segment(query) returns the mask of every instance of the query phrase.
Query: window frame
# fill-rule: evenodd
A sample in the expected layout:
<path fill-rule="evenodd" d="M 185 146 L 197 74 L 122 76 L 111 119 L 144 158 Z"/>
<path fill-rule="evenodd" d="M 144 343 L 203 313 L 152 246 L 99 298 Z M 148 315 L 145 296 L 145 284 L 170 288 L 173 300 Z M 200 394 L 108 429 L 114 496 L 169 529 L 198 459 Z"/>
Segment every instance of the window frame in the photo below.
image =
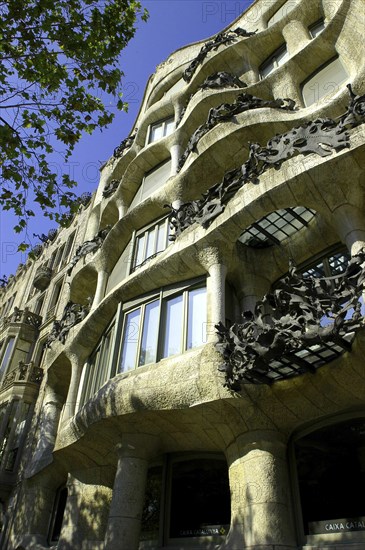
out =
<path fill-rule="evenodd" d="M 152 462 L 149 466 L 147 476 L 149 472 L 157 468 L 161 468 L 161 491 L 159 501 L 159 529 L 158 536 L 154 539 L 143 538 L 140 544 L 140 550 L 146 550 L 149 548 L 157 546 L 179 547 L 199 547 L 204 548 L 211 545 L 217 545 L 223 543 L 226 539 L 227 533 L 224 535 L 209 535 L 183 536 L 176 538 L 170 536 L 171 524 L 172 487 L 174 470 L 174 466 L 178 464 L 189 463 L 200 460 L 209 464 L 209 461 L 222 462 L 227 469 L 227 479 L 228 485 L 227 489 L 229 492 L 229 483 L 228 466 L 227 461 L 223 453 L 215 452 L 205 452 L 187 452 L 167 454 L 163 455 L 160 459 Z M 145 533 L 143 523 L 141 526 L 141 533 Z M 231 521 L 232 519 L 232 506 L 231 508 Z"/>
<path fill-rule="evenodd" d="M 134 272 L 141 267 L 150 260 L 165 250 L 171 243 L 168 238 L 169 236 L 169 215 L 157 219 L 152 222 L 146 226 L 134 232 L 132 237 L 131 248 L 131 261 L 130 265 L 129 274 Z M 146 256 L 147 248 L 147 240 L 148 239 L 144 238 L 143 250 L 143 259 L 140 264 L 136 264 L 137 258 L 137 249 L 138 239 L 140 239 L 142 235 L 145 235 L 154 227 L 155 232 L 154 243 L 153 247 L 154 251 L 150 256 Z M 165 225 L 165 247 L 161 250 L 156 250 L 158 243 L 158 237 L 156 234 L 160 225 Z"/>
<path fill-rule="evenodd" d="M 155 363 L 183 353 L 191 349 L 195 349 L 199 346 L 188 348 L 188 307 L 189 293 L 194 290 L 201 288 L 206 288 L 206 277 L 200 277 L 182 284 L 181 283 L 155 291 L 130 302 L 126 302 L 121 309 L 122 318 L 120 323 L 121 329 L 119 341 L 120 341 L 114 376 L 118 374 L 124 374 L 136 370 L 140 367 Z M 164 304 L 170 299 L 179 295 L 183 295 L 183 310 L 182 325 L 180 335 L 180 347 L 177 353 L 164 356 L 162 348 L 165 334 L 165 325 L 163 313 Z M 159 300 L 157 339 L 155 355 L 156 361 L 139 365 L 142 341 L 145 327 L 145 313 L 146 307 L 155 300 Z M 134 367 L 126 370 L 122 370 L 123 348 L 128 314 L 138 310 L 140 309 L 140 318 L 138 324 Z"/>
<path fill-rule="evenodd" d="M 80 393 L 77 400 L 80 409 L 113 375 L 115 359 L 116 340 L 118 331 L 117 322 L 117 316 L 115 315 L 107 327 L 94 350 L 84 365 L 82 375 L 82 379 L 80 383 Z M 107 337 L 111 334 L 111 338 L 108 340 L 107 355 L 107 361 L 103 364 L 101 359 L 105 359 L 105 350 Z M 97 356 L 96 362 L 93 360 Z"/>
<path fill-rule="evenodd" d="M 312 40 L 316 38 L 318 36 L 324 31 L 326 27 L 324 18 L 322 17 L 320 18 L 309 26 L 308 29 L 310 36 Z M 320 29 L 318 33 L 313 35 L 312 32 L 312 31 L 317 28 L 321 28 Z"/>
<path fill-rule="evenodd" d="M 347 70 L 345 66 L 342 62 L 338 54 L 331 58 L 321 65 L 306 78 L 300 85 L 300 92 L 302 101 L 305 108 L 309 108 L 321 101 L 329 95 L 340 92 L 340 88 L 344 88 L 345 81 L 349 81 L 350 75 Z M 344 71 L 347 75 L 347 78 L 341 82 L 336 84 L 338 88 L 336 92 L 328 92 L 324 94 L 308 104 L 305 99 L 303 91 L 305 86 L 313 79 L 325 69 L 337 60 L 339 61 Z M 326 82 L 330 85 L 331 83 Z"/>
<path fill-rule="evenodd" d="M 172 134 L 175 129 L 175 116 L 171 114 L 171 116 L 157 121 L 149 125 L 147 135 L 146 141 L 146 145 L 156 142 Z M 162 126 L 162 136 L 156 139 L 152 139 L 152 135 L 155 128 L 160 127 L 158 126 Z M 170 122 L 173 124 L 173 128 L 171 132 L 167 134 L 167 129 Z"/>
<path fill-rule="evenodd" d="M 2 345 L 0 349 L 0 383 L 2 379 L 3 379 L 7 372 L 11 363 L 14 354 L 17 337 L 14 335 L 10 335 L 2 341 Z M 8 352 L 10 343 L 11 344 L 10 351 Z M 6 363 L 5 361 L 6 358 Z"/>
<path fill-rule="evenodd" d="M 158 164 L 150 170 L 144 173 L 141 183 L 137 189 L 134 195 L 128 208 L 128 212 L 136 207 L 147 199 L 165 184 L 167 180 L 171 177 L 171 172 L 172 160 L 170 155 L 168 158 Z M 142 197 L 144 193 L 145 182 L 149 175 L 153 173 L 158 170 L 167 163 L 169 163 L 170 167 L 169 175 L 165 181 L 161 184 L 160 184 L 158 188 L 154 190 L 146 196 Z M 137 202 L 133 202 L 137 199 Z"/>
<path fill-rule="evenodd" d="M 279 46 L 259 67 L 259 73 L 260 81 L 263 80 L 269 76 L 277 69 L 281 66 L 286 63 L 290 57 L 289 51 L 288 51 L 286 42 L 285 42 Z M 278 61 L 279 56 L 284 53 L 288 54 L 287 55 L 283 62 L 279 64 Z M 262 73 L 268 66 L 272 65 L 272 69 L 268 73 L 264 75 Z"/>

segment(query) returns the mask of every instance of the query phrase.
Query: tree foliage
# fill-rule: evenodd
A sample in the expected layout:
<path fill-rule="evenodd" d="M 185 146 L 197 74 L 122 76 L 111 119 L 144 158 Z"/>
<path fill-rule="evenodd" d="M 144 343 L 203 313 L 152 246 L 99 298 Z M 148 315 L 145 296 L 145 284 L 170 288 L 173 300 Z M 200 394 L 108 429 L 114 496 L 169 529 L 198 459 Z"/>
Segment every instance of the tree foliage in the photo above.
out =
<path fill-rule="evenodd" d="M 133 36 L 139 19 L 146 20 L 148 15 L 138 0 L 8 0 L 0 2 L 0 204 L 4 210 L 13 210 L 19 221 L 15 229 L 20 232 L 34 212 L 29 205 L 30 196 L 48 216 L 62 223 L 61 207 L 72 208 L 76 195 L 70 190 L 77 184 L 65 173 L 60 181 L 49 160 L 53 153 L 60 153 L 66 162 L 84 132 L 91 133 L 97 128 L 103 128 L 111 122 L 114 116 L 99 97 L 111 94 L 115 99 L 115 105 L 121 110 L 127 107 L 119 93 L 123 73 L 119 67 L 119 57 L 122 50 Z"/>

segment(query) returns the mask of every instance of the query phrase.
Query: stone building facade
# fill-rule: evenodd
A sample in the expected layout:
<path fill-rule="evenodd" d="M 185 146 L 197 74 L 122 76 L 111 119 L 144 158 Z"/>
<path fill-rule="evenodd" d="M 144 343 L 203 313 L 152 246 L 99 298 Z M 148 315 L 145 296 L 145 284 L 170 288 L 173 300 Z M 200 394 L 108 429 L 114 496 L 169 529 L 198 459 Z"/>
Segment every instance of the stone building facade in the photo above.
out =
<path fill-rule="evenodd" d="M 0 448 L 1 548 L 8 550 L 56 548 L 72 550 L 223 549 L 232 550 L 359 549 L 365 548 L 365 402 L 363 292 L 365 261 L 365 64 L 364 47 L 365 9 L 363 0 L 258 0 L 231 25 L 211 39 L 179 49 L 160 65 L 148 83 L 135 126 L 101 171 L 100 185 L 92 197 L 86 197 L 68 228 L 42 236 L 43 243 L 9 281 L 2 281 L 0 339 Z"/>

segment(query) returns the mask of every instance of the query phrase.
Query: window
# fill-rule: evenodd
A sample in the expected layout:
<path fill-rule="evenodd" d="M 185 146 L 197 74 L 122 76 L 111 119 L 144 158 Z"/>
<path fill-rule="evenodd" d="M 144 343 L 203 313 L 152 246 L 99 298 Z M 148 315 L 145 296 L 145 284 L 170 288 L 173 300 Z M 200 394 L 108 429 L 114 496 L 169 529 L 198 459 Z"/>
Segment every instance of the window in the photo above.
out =
<path fill-rule="evenodd" d="M 68 238 L 64 252 L 64 254 L 62 260 L 62 265 L 66 264 L 70 256 L 74 241 L 76 232 L 74 231 Z"/>
<path fill-rule="evenodd" d="M 170 118 L 157 122 L 149 126 L 148 143 L 151 143 L 169 135 L 173 132 L 175 124 L 174 123 L 174 117 L 170 117 Z"/>
<path fill-rule="evenodd" d="M 181 353 L 185 350 L 202 345 L 206 340 L 206 288 L 201 286 L 194 288 L 187 288 L 183 290 L 164 290 L 149 300 L 135 308 L 125 312 L 122 341 L 118 372 L 125 372 L 140 366 L 151 363 L 170 356 Z"/>
<path fill-rule="evenodd" d="M 56 283 L 54 287 L 52 296 L 48 311 L 47 312 L 46 320 L 49 320 L 54 314 L 55 316 L 57 304 L 60 297 L 62 287 L 63 283 L 63 278 Z"/>
<path fill-rule="evenodd" d="M 238 240 L 247 246 L 255 248 L 263 248 L 279 244 L 303 228 L 308 226 L 309 222 L 314 217 L 315 212 L 302 206 L 283 209 L 272 212 L 249 226 L 241 235 Z"/>
<path fill-rule="evenodd" d="M 7 342 L 6 346 L 5 346 L 1 362 L 0 371 L 0 377 L 2 378 L 6 371 L 10 363 L 11 356 L 15 341 L 15 337 L 10 337 Z"/>
<path fill-rule="evenodd" d="M 309 32 L 312 38 L 312 39 L 318 36 L 324 30 L 325 26 L 324 20 L 322 19 L 319 20 L 309 27 Z"/>
<path fill-rule="evenodd" d="M 280 66 L 284 64 L 287 59 L 289 58 L 289 54 L 287 50 L 286 45 L 283 45 L 275 51 L 260 67 L 259 71 L 260 75 L 260 79 L 263 79 L 270 74 L 276 69 Z"/>
<path fill-rule="evenodd" d="M 136 233 L 132 258 L 132 265 L 131 270 L 132 272 L 139 267 L 144 264 L 147 260 L 151 259 L 159 253 L 166 249 L 169 243 L 168 239 L 169 231 L 169 221 L 167 216 L 164 219 L 154 223 L 145 228 L 142 229 Z"/>
<path fill-rule="evenodd" d="M 336 543 L 345 542 L 345 538 L 357 531 L 364 531 L 365 521 L 365 510 L 363 497 L 365 489 L 364 463 L 365 433 L 365 417 L 360 417 L 327 426 L 305 434 L 294 442 L 294 449 L 304 530 L 305 535 L 321 535 L 321 545 L 325 544 L 322 538 L 326 535 L 334 536 L 337 532 Z"/>
<path fill-rule="evenodd" d="M 141 549 L 163 547 L 163 541 L 173 544 L 179 543 L 179 549 L 184 544 L 191 544 L 196 541 L 194 547 L 204 544 L 204 548 L 214 548 L 228 532 L 231 517 L 230 500 L 230 493 L 227 464 L 224 458 L 217 455 L 206 455 L 202 454 L 188 457 L 166 456 L 163 464 L 151 467 L 148 472 L 141 526 Z"/>
<path fill-rule="evenodd" d="M 84 381 L 80 401 L 81 406 L 93 395 L 97 392 L 100 387 L 111 377 L 112 359 L 112 355 L 114 343 L 115 326 L 115 322 L 113 322 L 104 335 L 84 368 Z"/>
<path fill-rule="evenodd" d="M 57 491 L 54 506 L 50 528 L 49 533 L 49 543 L 55 543 L 59 540 L 61 532 L 64 514 L 66 506 L 68 494 L 68 490 L 66 486 L 61 486 Z"/>
<path fill-rule="evenodd" d="M 131 209 L 154 193 L 158 189 L 164 185 L 167 180 L 170 176 L 171 168 L 171 160 L 167 160 L 169 161 L 165 162 L 149 172 L 144 176 L 142 183 L 132 201 L 130 208 Z"/>
<path fill-rule="evenodd" d="M 186 83 L 183 78 L 181 78 L 165 92 L 164 97 L 164 98 L 168 98 L 170 97 L 182 89 L 186 84 Z"/>
<path fill-rule="evenodd" d="M 2 470 L 10 471 L 14 471 L 16 465 L 20 450 L 23 444 L 25 434 L 25 430 L 27 422 L 30 419 L 31 405 L 14 399 L 10 406 L 10 411 L 2 439 L 0 450 L 0 462 Z"/>
<path fill-rule="evenodd" d="M 274 14 L 267 22 L 267 26 L 270 27 L 283 18 L 289 13 L 298 5 L 299 1 L 300 0 L 287 0 Z"/>
<path fill-rule="evenodd" d="M 323 66 L 310 76 L 302 85 L 302 94 L 304 103 L 307 107 L 317 102 L 322 98 L 330 94 L 337 93 L 342 85 L 347 81 L 349 76 L 338 57 Z"/>

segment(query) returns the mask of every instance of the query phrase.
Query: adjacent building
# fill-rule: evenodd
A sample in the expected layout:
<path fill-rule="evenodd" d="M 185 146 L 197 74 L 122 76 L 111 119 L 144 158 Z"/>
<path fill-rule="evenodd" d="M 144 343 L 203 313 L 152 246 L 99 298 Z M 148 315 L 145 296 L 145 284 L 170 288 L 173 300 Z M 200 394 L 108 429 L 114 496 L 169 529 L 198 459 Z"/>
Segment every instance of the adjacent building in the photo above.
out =
<path fill-rule="evenodd" d="M 149 80 L 135 125 L 102 169 L 99 186 L 92 196 L 85 195 L 68 227 L 41 236 L 41 243 L 0 290 L 0 447 L 1 549 L 14 550 L 55 548 L 74 550 L 220 549 L 235 550 L 362 549 L 365 545 L 365 344 L 363 295 L 365 275 L 365 7 L 362 0 L 258 0 L 219 35 L 173 52 Z"/>

